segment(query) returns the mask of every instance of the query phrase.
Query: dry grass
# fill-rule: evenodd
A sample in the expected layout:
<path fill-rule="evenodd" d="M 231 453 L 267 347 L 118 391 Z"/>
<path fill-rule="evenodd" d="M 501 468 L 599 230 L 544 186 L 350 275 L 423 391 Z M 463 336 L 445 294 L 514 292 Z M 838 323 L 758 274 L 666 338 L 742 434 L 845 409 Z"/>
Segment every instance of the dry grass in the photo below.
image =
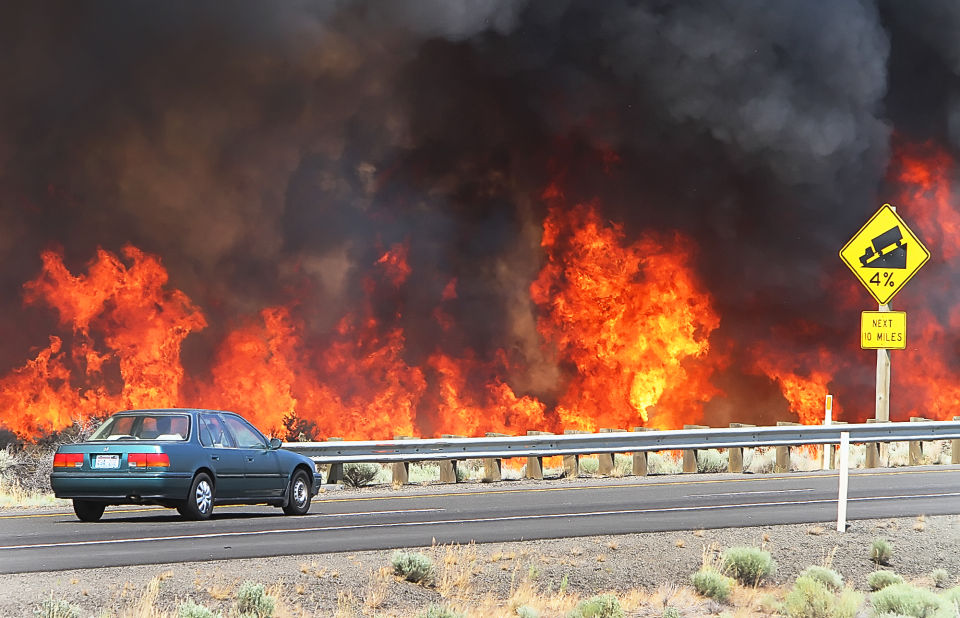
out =
<path fill-rule="evenodd" d="M 473 577 L 480 572 L 480 557 L 475 544 L 471 543 L 467 545 L 452 544 L 432 547 L 435 567 L 435 586 L 440 595 L 445 598 L 468 599 L 474 597 Z"/>
<path fill-rule="evenodd" d="M 375 574 L 368 578 L 368 584 L 363 597 L 363 602 L 366 607 L 373 610 L 379 609 L 383 604 L 388 594 L 390 586 L 395 580 L 391 566 L 383 566 Z"/>

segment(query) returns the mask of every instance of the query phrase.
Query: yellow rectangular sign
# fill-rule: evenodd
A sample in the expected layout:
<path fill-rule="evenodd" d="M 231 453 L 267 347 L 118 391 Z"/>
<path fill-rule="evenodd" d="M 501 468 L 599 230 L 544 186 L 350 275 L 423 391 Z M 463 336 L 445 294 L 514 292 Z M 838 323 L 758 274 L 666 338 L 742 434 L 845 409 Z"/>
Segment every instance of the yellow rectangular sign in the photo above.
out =
<path fill-rule="evenodd" d="M 901 311 L 862 311 L 861 316 L 861 349 L 906 349 L 906 313 Z"/>

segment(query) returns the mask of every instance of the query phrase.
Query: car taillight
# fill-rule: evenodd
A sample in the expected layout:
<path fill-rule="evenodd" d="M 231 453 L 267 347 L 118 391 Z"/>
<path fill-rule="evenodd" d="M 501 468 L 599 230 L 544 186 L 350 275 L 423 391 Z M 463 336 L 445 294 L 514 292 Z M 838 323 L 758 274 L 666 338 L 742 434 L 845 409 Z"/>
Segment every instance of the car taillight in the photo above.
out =
<path fill-rule="evenodd" d="M 82 467 L 84 458 L 83 453 L 56 453 L 53 462 L 54 467 Z"/>
<path fill-rule="evenodd" d="M 128 467 L 170 467 L 169 456 L 164 453 L 128 453 Z"/>

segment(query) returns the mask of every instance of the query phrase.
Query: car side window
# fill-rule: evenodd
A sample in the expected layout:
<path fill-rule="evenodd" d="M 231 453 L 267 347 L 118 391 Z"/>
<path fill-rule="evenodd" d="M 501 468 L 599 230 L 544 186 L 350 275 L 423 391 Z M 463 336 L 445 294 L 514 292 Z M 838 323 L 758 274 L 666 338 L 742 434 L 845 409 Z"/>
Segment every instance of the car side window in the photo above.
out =
<path fill-rule="evenodd" d="M 267 448 L 267 443 L 262 435 L 254 428 L 241 418 L 232 416 L 224 416 L 223 420 L 236 440 L 237 444 L 239 448 Z"/>
<path fill-rule="evenodd" d="M 199 423 L 201 444 L 210 447 L 233 447 L 234 443 L 230 435 L 225 429 L 223 424 L 219 416 L 211 414 L 201 414 Z"/>

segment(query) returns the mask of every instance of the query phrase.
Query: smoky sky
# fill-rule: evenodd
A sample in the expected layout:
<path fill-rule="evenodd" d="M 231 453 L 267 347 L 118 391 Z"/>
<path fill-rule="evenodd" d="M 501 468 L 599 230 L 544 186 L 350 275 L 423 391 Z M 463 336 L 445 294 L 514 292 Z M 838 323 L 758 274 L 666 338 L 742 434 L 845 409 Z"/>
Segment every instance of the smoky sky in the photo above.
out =
<path fill-rule="evenodd" d="M 321 334 L 360 299 L 364 278 L 383 251 L 407 243 L 412 284 L 379 293 L 373 309 L 389 319 L 401 307 L 411 363 L 439 348 L 454 352 L 467 346 L 486 358 L 499 348 L 520 349 L 533 365 L 547 365 L 533 328 L 535 317 L 527 291 L 542 262 L 538 231 L 546 208 L 538 197 L 546 184 L 561 175 L 569 201 L 597 199 L 607 218 L 624 222 L 630 235 L 647 230 L 681 230 L 698 241 L 697 267 L 731 332 L 762 330 L 784 306 L 796 312 L 823 302 L 822 276 L 841 268 L 835 252 L 882 199 L 893 135 L 960 145 L 960 12 L 949 2 L 608 1 L 301 1 L 291 2 L 11 2 L 0 7 L 0 304 L 1 368 L 18 367 L 50 333 L 51 315 L 42 307 L 23 307 L 22 285 L 38 273 L 42 249 L 62 247 L 69 267 L 80 273 L 98 246 L 115 251 L 129 243 L 161 256 L 177 286 L 210 316 L 210 329 L 188 341 L 188 352 L 204 359 L 229 324 L 300 293 L 303 317 Z M 445 287 L 455 277 L 458 297 L 444 305 L 457 327 L 441 336 L 431 315 Z M 517 380 L 542 393 L 548 369 Z M 616 152 L 615 164 L 603 163 L 604 152 Z"/>

